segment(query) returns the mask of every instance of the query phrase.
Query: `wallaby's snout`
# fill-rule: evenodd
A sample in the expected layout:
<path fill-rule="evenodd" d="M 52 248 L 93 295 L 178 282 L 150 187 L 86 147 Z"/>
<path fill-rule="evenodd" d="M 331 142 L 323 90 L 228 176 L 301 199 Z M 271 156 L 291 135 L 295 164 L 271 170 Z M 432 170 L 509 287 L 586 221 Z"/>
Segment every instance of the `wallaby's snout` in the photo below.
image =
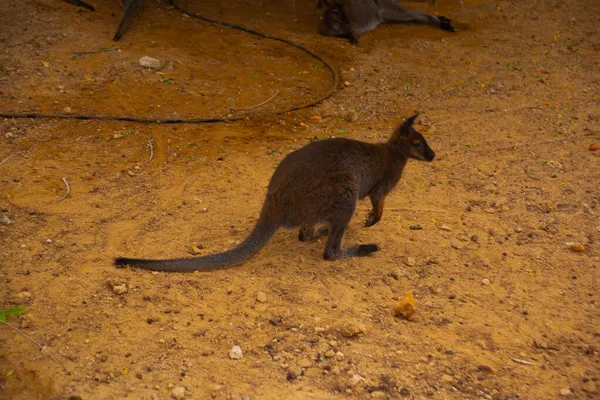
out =
<path fill-rule="evenodd" d="M 425 160 L 428 161 L 433 161 L 435 157 L 435 153 L 428 145 L 427 148 L 425 152 Z"/>

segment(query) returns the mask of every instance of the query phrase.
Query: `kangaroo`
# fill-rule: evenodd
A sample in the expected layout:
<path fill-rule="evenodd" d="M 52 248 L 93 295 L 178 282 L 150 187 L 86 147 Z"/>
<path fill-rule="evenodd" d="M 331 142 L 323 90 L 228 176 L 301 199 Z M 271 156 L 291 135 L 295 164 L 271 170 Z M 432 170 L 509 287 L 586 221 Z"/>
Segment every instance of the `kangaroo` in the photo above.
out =
<path fill-rule="evenodd" d="M 358 44 L 359 36 L 374 29 L 380 24 L 398 22 L 419 22 L 435 26 L 446 31 L 454 32 L 455 30 L 451 20 L 442 16 L 435 16 L 415 11 L 411 11 L 402 7 L 394 0 L 321 0 L 320 4 L 324 4 L 326 7 L 319 26 L 319 32 L 326 36 L 330 36 L 347 38 L 353 44 Z"/>
<path fill-rule="evenodd" d="M 328 233 L 324 254 L 324 260 L 336 260 L 348 257 L 369 255 L 379 250 L 378 244 L 362 244 L 341 248 L 347 227 L 355 211 L 358 201 L 369 195 L 373 210 L 367 215 L 365 227 L 374 226 L 382 217 L 385 196 L 398 184 L 408 159 L 432 161 L 435 155 L 423 136 L 412 127 L 418 115 L 414 115 L 395 130 L 387 142 L 374 144 L 343 138 L 335 138 L 313 142 L 287 155 L 276 169 L 269 184 L 260 216 L 253 230 L 243 242 L 231 250 L 203 257 L 165 260 L 118 258 L 114 261 L 117 266 L 129 265 L 149 270 L 175 272 L 209 271 L 228 268 L 239 264 L 259 251 L 280 227 L 289 228 L 300 227 L 298 240 L 307 241 Z"/>

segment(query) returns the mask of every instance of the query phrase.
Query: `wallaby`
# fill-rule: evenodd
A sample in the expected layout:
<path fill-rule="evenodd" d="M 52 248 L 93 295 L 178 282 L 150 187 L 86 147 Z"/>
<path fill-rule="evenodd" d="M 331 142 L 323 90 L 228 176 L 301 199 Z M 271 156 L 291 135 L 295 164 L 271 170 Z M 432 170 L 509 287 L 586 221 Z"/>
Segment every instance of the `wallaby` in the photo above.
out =
<path fill-rule="evenodd" d="M 346 229 L 355 211 L 358 201 L 369 195 L 372 205 L 372 210 L 367 217 L 365 226 L 369 227 L 377 223 L 382 217 L 385 196 L 397 185 L 408 159 L 432 161 L 435 155 L 423 136 L 411 126 L 418 115 L 414 115 L 394 131 L 387 142 L 375 144 L 342 138 L 335 138 L 313 142 L 287 155 L 276 169 L 271 179 L 259 219 L 253 230 L 243 242 L 233 249 L 220 253 L 201 257 L 169 260 L 152 260 L 121 258 L 114 260 L 117 266 L 130 265 L 150 270 L 176 272 L 208 271 L 229 268 L 242 262 L 259 251 L 280 227 L 289 228 L 300 227 L 299 240 L 307 241 L 329 233 L 323 259 L 332 260 L 356 256 L 366 256 L 380 249 L 377 244 L 362 244 L 342 249 L 342 243 Z"/>
<path fill-rule="evenodd" d="M 319 31 L 322 35 L 348 38 L 351 43 L 358 44 L 359 36 L 374 29 L 380 24 L 398 22 L 419 22 L 432 25 L 444 30 L 454 32 L 455 30 L 451 20 L 442 16 L 436 16 L 406 9 L 402 7 L 394 0 L 320 0 L 326 7 L 319 26 Z"/>

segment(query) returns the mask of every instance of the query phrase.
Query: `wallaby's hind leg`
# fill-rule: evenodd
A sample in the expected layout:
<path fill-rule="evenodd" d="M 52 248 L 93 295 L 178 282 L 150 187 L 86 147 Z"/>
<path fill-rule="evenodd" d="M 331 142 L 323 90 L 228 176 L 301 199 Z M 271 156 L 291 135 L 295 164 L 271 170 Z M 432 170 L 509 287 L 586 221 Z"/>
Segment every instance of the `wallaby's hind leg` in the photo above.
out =
<path fill-rule="evenodd" d="M 95 8 L 92 6 L 80 0 L 65 0 L 65 1 L 75 5 L 78 6 L 85 8 L 91 11 L 95 11 Z"/>
<path fill-rule="evenodd" d="M 129 28 L 133 19 L 138 12 L 141 4 L 141 0 L 125 0 L 125 8 L 122 15 L 117 31 L 114 36 L 113 40 L 118 41 L 125 33 Z"/>
<path fill-rule="evenodd" d="M 313 240 L 328 234 L 329 230 L 328 226 L 318 225 L 311 225 L 307 226 L 300 227 L 298 239 L 301 241 L 305 242 Z"/>
<path fill-rule="evenodd" d="M 342 248 L 342 244 L 347 225 L 345 226 L 332 226 L 329 235 L 324 254 L 324 260 L 335 260 L 358 256 L 368 256 L 380 249 L 377 244 L 364 244 L 356 245 L 343 249 Z"/>
<path fill-rule="evenodd" d="M 380 15 L 384 22 L 390 23 L 391 22 L 418 22 L 431 25 L 436 26 L 443 30 L 454 32 L 455 30 L 451 20 L 445 17 L 440 16 L 438 17 L 421 12 L 408 10 L 402 7 L 393 0 L 386 0 L 381 2 Z"/>
<path fill-rule="evenodd" d="M 355 211 L 357 200 L 351 199 L 347 202 L 341 202 L 332 206 L 332 219 L 328 221 L 330 225 L 329 234 L 324 254 L 324 260 L 334 260 L 357 256 L 366 256 L 379 250 L 379 246 L 375 244 L 363 244 L 353 246 L 343 249 L 342 244 L 347 227 Z"/>

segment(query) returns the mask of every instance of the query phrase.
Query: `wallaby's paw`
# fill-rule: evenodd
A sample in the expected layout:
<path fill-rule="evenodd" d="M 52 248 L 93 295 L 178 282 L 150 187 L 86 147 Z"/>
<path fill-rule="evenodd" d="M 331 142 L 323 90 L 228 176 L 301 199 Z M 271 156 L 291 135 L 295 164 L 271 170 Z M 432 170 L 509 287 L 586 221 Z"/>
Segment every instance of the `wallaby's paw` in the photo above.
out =
<path fill-rule="evenodd" d="M 376 244 L 362 244 L 358 246 L 357 253 L 358 256 L 367 256 L 371 254 L 380 250 L 380 247 Z"/>
<path fill-rule="evenodd" d="M 447 18 L 442 16 L 438 16 L 438 18 L 440 22 L 440 28 L 443 30 L 451 32 L 456 32 L 456 30 L 454 26 L 453 27 L 452 22 L 451 20 Z"/>
<path fill-rule="evenodd" d="M 378 223 L 379 221 L 380 220 L 376 218 L 374 213 L 372 210 L 367 216 L 364 226 L 365 227 L 369 227 L 374 225 Z"/>

